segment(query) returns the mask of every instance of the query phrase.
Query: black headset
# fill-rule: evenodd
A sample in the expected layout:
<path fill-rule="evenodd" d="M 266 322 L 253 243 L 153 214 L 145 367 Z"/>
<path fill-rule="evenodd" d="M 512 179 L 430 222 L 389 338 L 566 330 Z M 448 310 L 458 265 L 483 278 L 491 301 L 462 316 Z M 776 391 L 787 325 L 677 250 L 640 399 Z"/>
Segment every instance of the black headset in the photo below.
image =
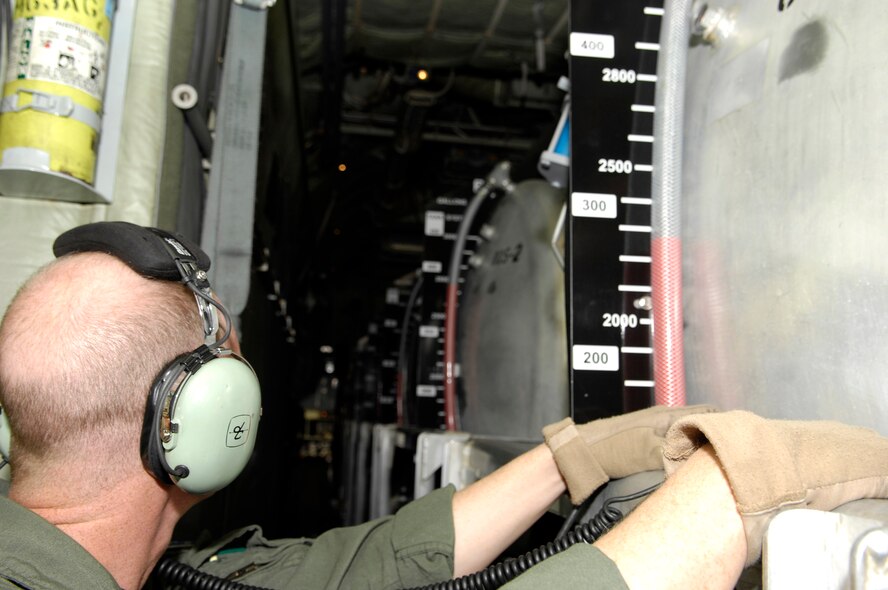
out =
<path fill-rule="evenodd" d="M 0 471 L 8 464 L 8 460 L 11 434 L 7 417 L 3 410 L 2 406 L 0 406 Z"/>
<path fill-rule="evenodd" d="M 246 465 L 254 448 L 261 412 L 261 395 L 258 379 L 247 361 L 229 349 L 221 348 L 231 334 L 231 318 L 226 309 L 212 297 L 207 272 L 210 266 L 209 257 L 200 248 L 184 237 L 155 228 L 143 227 L 125 222 L 100 222 L 76 227 L 59 236 L 52 247 L 56 257 L 75 252 L 103 252 L 117 257 L 141 275 L 150 278 L 182 282 L 194 294 L 204 327 L 205 344 L 172 360 L 159 374 L 152 385 L 147 400 L 141 436 L 141 454 L 146 470 L 163 483 L 173 484 L 190 493 L 203 494 L 223 488 L 236 478 Z M 216 340 L 219 325 L 217 311 L 225 318 L 224 334 Z"/>

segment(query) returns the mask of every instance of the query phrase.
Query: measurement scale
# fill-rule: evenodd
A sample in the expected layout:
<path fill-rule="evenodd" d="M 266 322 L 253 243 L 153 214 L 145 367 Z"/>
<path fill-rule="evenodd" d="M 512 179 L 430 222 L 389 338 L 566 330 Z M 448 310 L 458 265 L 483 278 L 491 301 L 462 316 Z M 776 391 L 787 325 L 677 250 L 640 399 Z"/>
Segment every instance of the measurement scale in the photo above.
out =
<path fill-rule="evenodd" d="M 572 416 L 578 422 L 647 407 L 653 403 L 653 359 L 651 307 L 651 187 L 654 103 L 659 33 L 664 12 L 662 0 L 586 1 L 570 3 L 571 150 L 569 216 L 567 235 L 567 267 L 571 405 Z"/>

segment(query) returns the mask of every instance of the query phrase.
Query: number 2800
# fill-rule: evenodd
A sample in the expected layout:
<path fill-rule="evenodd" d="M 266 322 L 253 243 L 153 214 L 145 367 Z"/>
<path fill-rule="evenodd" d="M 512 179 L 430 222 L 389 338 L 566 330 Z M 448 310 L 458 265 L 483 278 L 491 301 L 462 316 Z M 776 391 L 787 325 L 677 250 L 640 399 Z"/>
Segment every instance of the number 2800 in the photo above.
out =
<path fill-rule="evenodd" d="M 602 81 L 606 82 L 621 83 L 634 83 L 637 77 L 635 71 L 631 69 L 607 68 L 602 68 Z"/>

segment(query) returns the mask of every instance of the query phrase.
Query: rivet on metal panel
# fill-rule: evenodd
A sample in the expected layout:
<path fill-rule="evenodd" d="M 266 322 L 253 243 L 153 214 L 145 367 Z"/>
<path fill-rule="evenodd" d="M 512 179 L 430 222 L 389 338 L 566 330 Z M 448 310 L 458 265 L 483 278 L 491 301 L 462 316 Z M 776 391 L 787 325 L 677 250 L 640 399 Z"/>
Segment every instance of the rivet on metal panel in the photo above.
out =
<path fill-rule="evenodd" d="M 184 83 L 175 86 L 171 93 L 171 98 L 174 105 L 178 108 L 184 110 L 190 109 L 197 105 L 198 101 L 198 92 L 193 86 Z"/>
<path fill-rule="evenodd" d="M 494 239 L 496 236 L 496 228 L 489 224 L 483 224 L 479 231 L 480 236 L 488 241 Z"/>
<path fill-rule="evenodd" d="M 652 297 L 647 295 L 638 298 L 633 301 L 633 305 L 636 309 L 650 311 L 652 308 Z"/>

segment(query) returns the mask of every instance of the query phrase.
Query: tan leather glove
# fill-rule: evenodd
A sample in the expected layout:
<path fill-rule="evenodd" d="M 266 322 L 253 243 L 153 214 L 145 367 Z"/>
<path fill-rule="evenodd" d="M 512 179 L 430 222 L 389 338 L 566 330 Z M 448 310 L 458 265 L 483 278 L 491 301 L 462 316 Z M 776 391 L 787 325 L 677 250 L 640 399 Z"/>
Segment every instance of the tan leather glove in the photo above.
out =
<path fill-rule="evenodd" d="M 768 420 L 743 410 L 715 414 L 691 416 L 677 421 L 667 433 L 664 449 L 664 467 L 670 475 L 698 448 L 707 442 L 711 444 L 729 482 L 744 525 L 747 542 L 747 566 L 755 563 L 761 556 L 763 538 L 770 520 L 781 511 L 794 508 L 830 510 L 850 501 L 865 498 L 888 498 L 888 440 L 871 430 L 829 421 L 806 421 Z"/>
<path fill-rule="evenodd" d="M 661 447 L 667 430 L 678 418 L 696 413 L 717 411 L 713 406 L 700 405 L 679 407 L 656 406 L 631 413 L 577 425 L 569 418 L 543 428 L 544 439 L 552 452 L 559 470 L 567 485 L 571 500 L 575 504 L 580 504 L 598 488 L 612 478 L 621 478 L 638 472 L 662 469 Z"/>

